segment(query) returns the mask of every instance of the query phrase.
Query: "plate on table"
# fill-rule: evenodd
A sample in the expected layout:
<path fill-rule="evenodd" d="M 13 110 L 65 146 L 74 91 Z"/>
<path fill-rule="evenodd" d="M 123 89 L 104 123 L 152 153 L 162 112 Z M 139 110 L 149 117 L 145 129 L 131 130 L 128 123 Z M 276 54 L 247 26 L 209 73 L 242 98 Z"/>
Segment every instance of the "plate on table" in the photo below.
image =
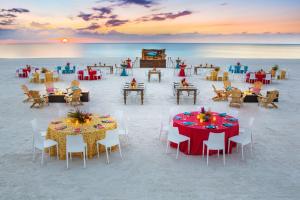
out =
<path fill-rule="evenodd" d="M 219 116 L 224 117 L 228 114 L 225 113 L 220 113 Z"/>
<path fill-rule="evenodd" d="M 191 112 L 185 112 L 182 114 L 187 115 L 191 115 Z"/>
<path fill-rule="evenodd" d="M 188 126 L 194 125 L 196 123 L 192 122 L 183 122 L 183 125 Z"/>
<path fill-rule="evenodd" d="M 180 120 L 183 119 L 179 116 L 175 116 L 175 120 Z"/>
<path fill-rule="evenodd" d="M 63 130 L 67 128 L 67 126 L 65 125 L 61 126 L 58 126 L 54 128 L 57 130 Z"/>
<path fill-rule="evenodd" d="M 101 124 L 97 124 L 93 126 L 95 127 L 93 128 L 100 129 L 106 128 Z"/>
<path fill-rule="evenodd" d="M 223 123 L 223 126 L 228 127 L 232 127 L 234 125 L 230 123 Z"/>
<path fill-rule="evenodd" d="M 205 126 L 207 129 L 215 129 L 217 127 L 214 125 L 209 125 Z"/>
<path fill-rule="evenodd" d="M 62 121 L 52 121 L 51 124 L 58 124 L 62 123 Z"/>
<path fill-rule="evenodd" d="M 239 120 L 235 118 L 228 118 L 227 120 L 231 122 L 235 122 Z"/>
<path fill-rule="evenodd" d="M 99 116 L 99 118 L 109 118 L 111 116 L 109 115 L 103 115 Z"/>
<path fill-rule="evenodd" d="M 103 120 L 100 122 L 105 123 L 113 123 L 115 121 L 109 120 Z"/>

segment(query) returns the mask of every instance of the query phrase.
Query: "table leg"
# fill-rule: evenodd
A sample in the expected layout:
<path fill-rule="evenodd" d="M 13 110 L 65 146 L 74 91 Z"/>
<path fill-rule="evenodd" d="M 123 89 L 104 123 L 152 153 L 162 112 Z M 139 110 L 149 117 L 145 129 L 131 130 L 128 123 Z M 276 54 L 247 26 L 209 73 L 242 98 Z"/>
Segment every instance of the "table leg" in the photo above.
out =
<path fill-rule="evenodd" d="M 195 89 L 194 92 L 194 104 L 196 104 L 197 91 Z"/>
<path fill-rule="evenodd" d="M 141 90 L 141 103 L 143 106 L 144 96 L 144 90 Z"/>
<path fill-rule="evenodd" d="M 177 91 L 177 104 L 179 104 L 179 97 L 180 93 L 178 89 Z"/>
<path fill-rule="evenodd" d="M 161 82 L 161 73 L 159 73 L 159 82 Z"/>
<path fill-rule="evenodd" d="M 124 104 L 126 104 L 126 101 L 127 93 L 125 89 L 123 95 L 124 93 Z"/>
<path fill-rule="evenodd" d="M 150 73 L 148 71 L 148 82 L 150 82 Z"/>

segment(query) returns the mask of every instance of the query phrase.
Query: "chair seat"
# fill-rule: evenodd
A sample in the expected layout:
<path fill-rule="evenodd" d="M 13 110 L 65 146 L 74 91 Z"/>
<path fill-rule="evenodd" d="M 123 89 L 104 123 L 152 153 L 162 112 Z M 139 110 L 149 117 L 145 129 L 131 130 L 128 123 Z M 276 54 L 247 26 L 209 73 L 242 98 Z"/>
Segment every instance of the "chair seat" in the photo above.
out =
<path fill-rule="evenodd" d="M 207 140 L 202 142 L 211 150 L 214 150 L 225 149 L 225 148 L 224 144 L 215 143 Z"/>
<path fill-rule="evenodd" d="M 81 144 L 83 143 L 73 143 L 71 147 L 70 145 L 67 149 L 67 152 L 84 152 L 86 147 L 87 147 L 87 144 L 85 143 Z"/>
<path fill-rule="evenodd" d="M 99 140 L 98 139 L 97 144 L 99 144 L 103 145 L 107 147 L 111 147 L 119 144 L 119 141 L 104 139 L 103 140 Z"/>
<path fill-rule="evenodd" d="M 179 134 L 169 134 L 168 136 L 168 140 L 170 141 L 178 144 L 179 143 L 190 140 L 190 138 L 186 136 Z"/>
<path fill-rule="evenodd" d="M 118 135 L 127 135 L 128 134 L 126 129 L 118 129 L 117 131 Z"/>
<path fill-rule="evenodd" d="M 246 145 L 250 143 L 251 143 L 251 137 L 247 136 L 243 134 L 239 134 L 241 135 L 234 136 L 228 139 L 231 141 L 239 144 Z"/>
<path fill-rule="evenodd" d="M 35 147 L 41 150 L 45 149 L 43 148 L 48 148 L 54 146 L 58 144 L 56 141 L 49 139 L 46 140 L 42 143 L 44 144 L 35 144 Z"/>

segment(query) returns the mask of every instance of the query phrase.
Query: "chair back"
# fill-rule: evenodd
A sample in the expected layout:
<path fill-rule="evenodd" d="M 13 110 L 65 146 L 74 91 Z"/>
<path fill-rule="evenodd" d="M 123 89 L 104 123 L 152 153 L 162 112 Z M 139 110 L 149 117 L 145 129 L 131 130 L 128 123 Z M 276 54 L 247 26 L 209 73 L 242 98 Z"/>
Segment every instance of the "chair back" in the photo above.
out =
<path fill-rule="evenodd" d="M 117 132 L 115 131 L 117 130 L 111 130 L 106 132 L 105 140 L 111 141 L 109 142 L 113 144 L 114 144 L 116 145 L 120 143 L 119 138 L 119 136 Z"/>
<path fill-rule="evenodd" d="M 29 93 L 32 98 L 33 98 L 34 102 L 40 102 L 41 101 L 41 97 L 39 93 L 39 91 L 30 90 Z"/>
<path fill-rule="evenodd" d="M 256 79 L 255 74 L 256 73 L 250 73 L 250 75 L 249 79 L 253 80 Z"/>
<path fill-rule="evenodd" d="M 84 151 L 84 143 L 83 136 L 80 134 L 76 135 L 67 135 L 66 138 L 66 148 L 67 152 L 80 152 Z"/>
<path fill-rule="evenodd" d="M 260 89 L 262 88 L 263 84 L 262 82 L 258 81 L 257 81 L 253 83 L 253 88 Z"/>
<path fill-rule="evenodd" d="M 253 125 L 255 119 L 256 118 L 252 117 L 249 119 L 248 126 L 250 129 Z"/>
<path fill-rule="evenodd" d="M 220 133 L 216 133 L 210 132 L 209 135 L 208 141 L 213 143 L 216 144 L 217 144 L 224 147 L 225 145 L 225 134 L 224 132 Z"/>
<path fill-rule="evenodd" d="M 268 91 L 267 94 L 267 101 L 268 103 L 272 103 L 277 97 L 278 99 L 279 92 L 276 90 L 272 90 L 274 91 Z"/>
<path fill-rule="evenodd" d="M 223 81 L 224 87 L 226 89 L 229 87 L 231 87 L 231 82 L 229 81 Z"/>
<path fill-rule="evenodd" d="M 51 72 L 46 72 L 45 75 L 45 82 L 53 82 L 53 73 Z"/>
<path fill-rule="evenodd" d="M 231 93 L 231 97 L 234 98 L 241 98 L 242 97 L 242 93 L 241 90 L 240 90 L 236 88 L 234 88 Z"/>
<path fill-rule="evenodd" d="M 286 71 L 284 70 L 283 69 L 280 73 L 280 79 L 286 79 Z"/>
<path fill-rule="evenodd" d="M 72 101 L 75 102 L 79 102 L 80 101 L 81 93 L 82 93 L 81 89 L 76 89 L 78 90 L 74 90 L 72 96 Z"/>
<path fill-rule="evenodd" d="M 79 81 L 75 80 L 74 79 L 71 83 L 71 87 L 74 86 L 79 87 L 80 83 Z"/>
<path fill-rule="evenodd" d="M 22 86 L 21 84 L 21 88 L 25 94 L 28 94 L 29 92 L 29 90 L 27 86 L 23 84 Z"/>
<path fill-rule="evenodd" d="M 271 76 L 272 78 L 271 73 L 267 73 L 265 79 L 266 80 L 271 80 Z"/>

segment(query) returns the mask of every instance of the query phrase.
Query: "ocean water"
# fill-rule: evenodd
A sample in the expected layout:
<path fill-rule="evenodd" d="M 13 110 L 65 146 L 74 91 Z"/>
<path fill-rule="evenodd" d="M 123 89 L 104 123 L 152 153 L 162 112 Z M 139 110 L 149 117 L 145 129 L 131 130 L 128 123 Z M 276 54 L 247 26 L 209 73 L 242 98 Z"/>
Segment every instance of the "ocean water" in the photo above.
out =
<path fill-rule="evenodd" d="M 244 59 L 300 59 L 300 45 L 296 44 L 210 44 L 188 43 L 116 43 L 79 44 L 70 44 L 10 44 L 0 45 L 0 58 L 96 58 L 100 59 L 105 58 L 112 58 L 141 57 L 141 52 L 143 48 L 166 49 L 166 53 L 168 57 L 179 57 L 187 59 L 210 58 L 221 58 Z"/>

